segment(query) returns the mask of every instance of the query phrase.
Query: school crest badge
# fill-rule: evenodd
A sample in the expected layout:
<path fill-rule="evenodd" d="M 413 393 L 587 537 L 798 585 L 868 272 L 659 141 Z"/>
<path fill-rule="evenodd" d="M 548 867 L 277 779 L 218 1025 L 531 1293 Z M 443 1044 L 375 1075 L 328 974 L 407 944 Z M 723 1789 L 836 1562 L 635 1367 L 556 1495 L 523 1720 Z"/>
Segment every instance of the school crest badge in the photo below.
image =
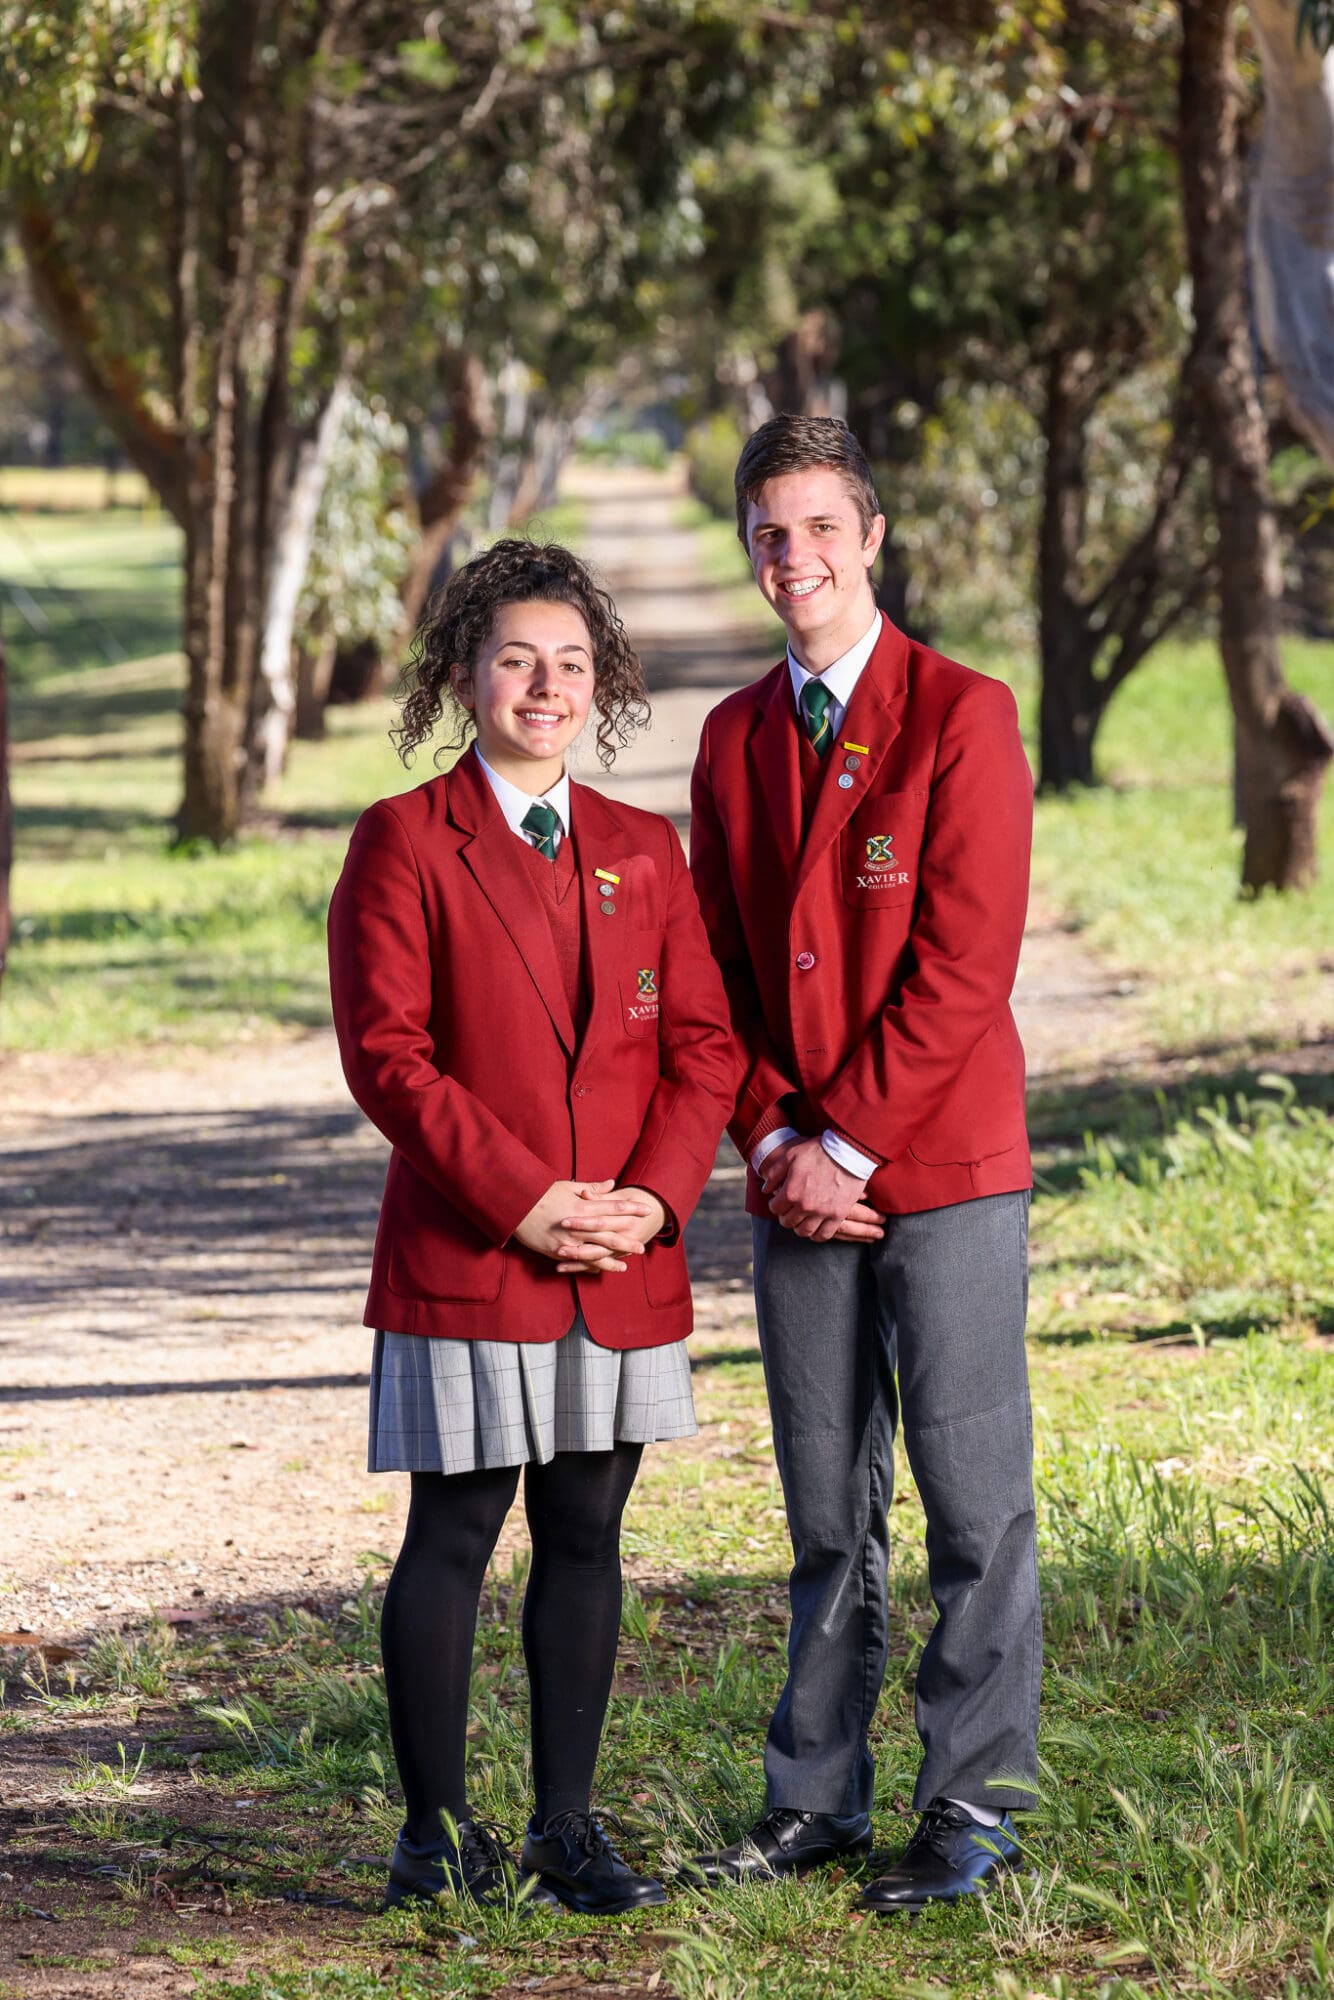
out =
<path fill-rule="evenodd" d="M 869 837 L 866 842 L 866 862 L 869 867 L 892 867 L 896 864 L 893 849 L 893 834 Z"/>
<path fill-rule="evenodd" d="M 637 989 L 640 997 L 651 998 L 657 998 L 657 973 L 655 969 L 640 969 L 637 974 Z"/>

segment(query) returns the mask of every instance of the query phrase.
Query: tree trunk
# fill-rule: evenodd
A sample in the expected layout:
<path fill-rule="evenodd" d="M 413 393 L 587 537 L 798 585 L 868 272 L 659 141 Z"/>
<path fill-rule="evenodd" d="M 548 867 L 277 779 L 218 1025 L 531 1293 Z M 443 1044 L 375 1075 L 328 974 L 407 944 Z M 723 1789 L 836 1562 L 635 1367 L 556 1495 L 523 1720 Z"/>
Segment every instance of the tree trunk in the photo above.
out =
<path fill-rule="evenodd" d="M 845 410 L 837 406 L 844 400 L 834 375 L 840 348 L 840 332 L 836 321 L 822 307 L 802 313 L 797 326 L 779 342 L 771 368 L 762 379 L 772 409 L 786 413 L 819 416 L 842 416 Z"/>
<path fill-rule="evenodd" d="M 498 370 L 496 380 L 501 402 L 497 445 L 486 525 L 492 534 L 501 534 L 510 525 L 523 476 L 532 412 L 532 375 L 523 363 L 509 356 Z"/>
<path fill-rule="evenodd" d="M 295 670 L 294 736 L 302 741 L 322 741 L 326 734 L 326 715 L 338 646 L 336 637 L 330 632 L 311 645 L 302 639 L 294 646 Z"/>
<path fill-rule="evenodd" d="M 331 683 L 328 698 L 330 705 L 352 705 L 371 699 L 383 690 L 385 679 L 384 665 L 378 642 L 368 638 L 337 648 L 331 671 Z"/>
<path fill-rule="evenodd" d="M 400 589 L 403 611 L 401 631 L 405 642 L 418 625 L 436 572 L 471 495 L 492 434 L 491 410 L 484 370 L 476 356 L 466 352 L 456 357 L 449 399 L 450 421 L 448 446 L 440 462 L 418 499 L 422 535 Z"/>
<path fill-rule="evenodd" d="M 1209 460 L 1218 534 L 1220 644 L 1234 718 L 1237 806 L 1245 831 L 1241 886 L 1246 893 L 1310 886 L 1317 874 L 1317 809 L 1334 738 L 1312 703 L 1286 686 L 1279 656 L 1280 569 L 1277 530 L 1270 495 L 1266 431 L 1252 356 L 1244 259 L 1244 198 L 1238 134 L 1238 81 L 1232 0 L 1180 0 L 1182 27 L 1179 147 L 1195 327 L 1187 371 Z"/>
<path fill-rule="evenodd" d="M 909 370 L 887 356 L 883 378 L 853 401 L 846 416 L 876 473 L 882 500 L 890 495 L 891 517 L 895 476 L 920 455 L 924 421 L 938 406 L 940 382 Z M 875 588 L 878 605 L 910 638 L 929 646 L 932 642 L 932 625 L 922 602 L 920 580 L 914 577 L 908 554 L 888 532 L 882 545 Z M 910 428 L 897 421 L 894 414 L 904 404 L 915 405 L 922 415 Z"/>
<path fill-rule="evenodd" d="M 1039 787 L 1057 792 L 1094 781 L 1093 740 L 1108 697 L 1092 673 L 1097 645 L 1081 594 L 1081 558 L 1087 503 L 1087 420 L 1097 396 L 1092 355 L 1085 349 L 1059 348 L 1049 355 L 1045 368 L 1043 425 L 1046 447 L 1038 558 L 1040 688 L 1039 711 Z"/>
<path fill-rule="evenodd" d="M 7 664 L 3 640 L 0 636 L 0 986 L 2 986 L 7 965 L 11 931 L 10 883 L 13 853 L 12 811 L 9 769 L 10 765 L 7 699 Z"/>
<path fill-rule="evenodd" d="M 300 698 L 292 676 L 294 622 L 308 565 L 317 517 L 332 455 L 350 395 L 350 384 L 341 379 L 335 383 L 324 406 L 291 457 L 290 486 L 276 498 L 281 515 L 272 538 L 269 581 L 250 738 L 251 781 L 257 791 L 276 781 L 285 766 L 288 737 Z M 322 705 L 318 734 L 323 736 Z"/>
<path fill-rule="evenodd" d="M 595 389 L 578 400 L 573 410 L 565 414 L 551 412 L 540 415 L 532 425 L 522 473 L 511 506 L 507 526 L 522 527 L 534 513 L 553 504 L 562 472 L 579 428 L 599 399 Z"/>
<path fill-rule="evenodd" d="M 183 797 L 176 821 L 178 840 L 228 844 L 239 830 L 245 797 L 248 725 L 258 646 L 257 572 L 263 567 L 256 545 L 258 456 L 249 421 L 254 278 L 262 137 L 255 84 L 260 22 L 258 5 L 238 6 L 232 39 L 234 143 L 227 150 L 219 207 L 224 252 L 219 273 L 220 324 L 207 409 L 212 465 L 192 468 L 186 523 L 185 649 L 187 658 Z M 198 198 L 190 186 L 184 198 Z"/>

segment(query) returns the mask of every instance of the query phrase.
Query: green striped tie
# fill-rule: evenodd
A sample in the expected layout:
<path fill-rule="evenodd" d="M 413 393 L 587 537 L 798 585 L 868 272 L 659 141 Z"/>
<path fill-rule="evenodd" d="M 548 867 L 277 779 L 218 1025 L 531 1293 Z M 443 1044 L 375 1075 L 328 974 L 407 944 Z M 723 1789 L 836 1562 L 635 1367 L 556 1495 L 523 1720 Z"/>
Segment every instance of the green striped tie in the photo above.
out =
<path fill-rule="evenodd" d="M 810 679 L 802 687 L 800 701 L 809 740 L 820 757 L 827 755 L 832 743 L 832 731 L 827 712 L 835 699 L 832 693 L 819 679 Z"/>
<path fill-rule="evenodd" d="M 530 807 L 521 822 L 522 830 L 531 836 L 536 850 L 550 861 L 554 862 L 557 854 L 557 833 L 560 826 L 559 816 L 551 806 L 539 802 Z"/>

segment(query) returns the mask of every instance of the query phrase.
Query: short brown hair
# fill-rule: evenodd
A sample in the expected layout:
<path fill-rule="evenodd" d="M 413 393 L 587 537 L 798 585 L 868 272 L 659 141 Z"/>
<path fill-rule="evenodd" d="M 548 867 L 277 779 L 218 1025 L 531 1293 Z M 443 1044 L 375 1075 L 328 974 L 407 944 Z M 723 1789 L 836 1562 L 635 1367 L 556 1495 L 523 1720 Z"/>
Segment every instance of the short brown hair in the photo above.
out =
<path fill-rule="evenodd" d="M 597 753 L 605 768 L 635 728 L 647 722 L 649 710 L 642 667 L 609 594 L 598 586 L 587 567 L 562 544 L 515 538 L 501 539 L 457 569 L 429 605 L 414 638 L 402 681 L 400 725 L 390 732 L 403 763 L 410 764 L 416 747 L 428 739 L 444 713 L 453 727 L 435 754 L 463 748 L 473 731 L 472 717 L 453 693 L 452 670 L 457 664 L 472 669 L 491 633 L 497 611 L 510 604 L 532 602 L 569 604 L 582 616 L 592 643 L 595 679 L 593 701 L 598 714 Z"/>
<path fill-rule="evenodd" d="M 838 418 L 780 414 L 766 421 L 750 436 L 742 450 L 734 476 L 738 537 L 748 550 L 747 509 L 771 478 L 794 472 L 826 467 L 838 473 L 857 509 L 865 539 L 875 517 L 883 512 L 875 488 L 871 468 L 863 449 L 846 422 Z"/>

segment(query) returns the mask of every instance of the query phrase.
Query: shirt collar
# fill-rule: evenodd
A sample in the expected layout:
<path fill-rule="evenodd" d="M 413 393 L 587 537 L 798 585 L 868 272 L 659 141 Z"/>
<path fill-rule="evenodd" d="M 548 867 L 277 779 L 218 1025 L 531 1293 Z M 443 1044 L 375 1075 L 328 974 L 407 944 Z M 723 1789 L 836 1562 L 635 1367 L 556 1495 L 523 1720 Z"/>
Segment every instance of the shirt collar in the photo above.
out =
<path fill-rule="evenodd" d="M 812 674 L 795 658 L 789 646 L 787 660 L 794 696 L 799 706 L 802 689 L 808 680 L 817 678 L 824 684 L 840 707 L 846 709 L 861 673 L 868 661 L 879 637 L 883 621 L 880 611 L 876 609 L 869 627 L 860 640 L 818 676 Z"/>
<path fill-rule="evenodd" d="M 562 833 L 568 835 L 570 831 L 570 778 L 565 772 L 554 786 L 539 799 L 523 791 L 492 768 L 478 749 L 477 761 L 512 832 L 522 835 L 522 820 L 534 803 L 546 804 L 555 812 L 560 822 Z"/>

